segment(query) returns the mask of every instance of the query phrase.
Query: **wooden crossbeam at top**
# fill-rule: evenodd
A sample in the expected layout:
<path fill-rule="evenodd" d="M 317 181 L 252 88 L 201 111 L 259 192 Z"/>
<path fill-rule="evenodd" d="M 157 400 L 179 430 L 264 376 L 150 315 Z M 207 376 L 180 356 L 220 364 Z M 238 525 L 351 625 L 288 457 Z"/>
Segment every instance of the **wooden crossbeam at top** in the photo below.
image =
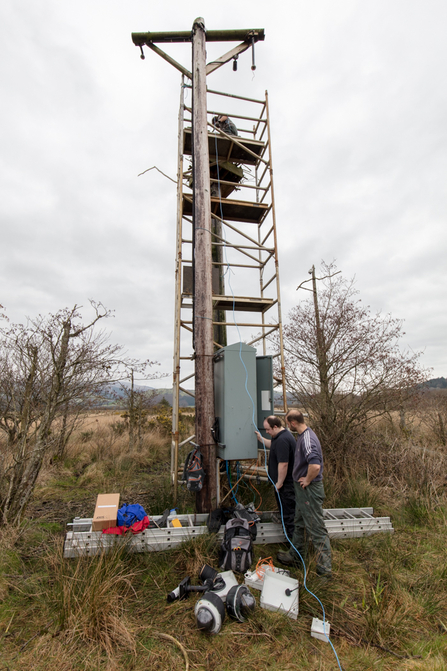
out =
<path fill-rule="evenodd" d="M 176 32 L 144 32 L 132 33 L 132 41 L 136 46 L 140 46 L 158 43 L 178 43 L 191 42 L 192 38 L 192 31 L 178 31 Z M 235 41 L 250 42 L 253 40 L 256 42 L 265 40 L 264 29 L 236 29 L 232 30 L 210 30 L 206 31 L 206 42 Z"/>

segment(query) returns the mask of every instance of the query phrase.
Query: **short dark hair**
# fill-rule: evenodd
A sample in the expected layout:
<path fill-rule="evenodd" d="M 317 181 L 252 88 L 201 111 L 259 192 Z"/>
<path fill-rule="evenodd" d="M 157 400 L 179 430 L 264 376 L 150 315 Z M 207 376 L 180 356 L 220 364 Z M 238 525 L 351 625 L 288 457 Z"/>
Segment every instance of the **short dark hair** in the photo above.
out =
<path fill-rule="evenodd" d="M 276 416 L 272 415 L 273 416 L 269 416 L 263 420 L 268 423 L 271 428 L 277 427 L 279 428 L 283 428 L 283 425 L 280 418 Z"/>
<path fill-rule="evenodd" d="M 300 424 L 305 424 L 304 416 L 303 415 L 300 411 L 293 409 L 287 413 L 286 418 L 289 421 L 294 421 Z"/>

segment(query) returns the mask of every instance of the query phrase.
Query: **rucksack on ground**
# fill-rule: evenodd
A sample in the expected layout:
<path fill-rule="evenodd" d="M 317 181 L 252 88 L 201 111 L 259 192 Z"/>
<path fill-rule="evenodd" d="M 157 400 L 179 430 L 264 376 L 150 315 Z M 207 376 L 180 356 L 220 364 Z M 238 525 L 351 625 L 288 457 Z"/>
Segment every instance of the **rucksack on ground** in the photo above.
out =
<path fill-rule="evenodd" d="M 201 490 L 203 486 L 205 475 L 206 475 L 203 466 L 203 457 L 197 446 L 187 455 L 185 462 L 183 474 L 183 480 L 186 484 L 188 491 L 197 492 Z"/>
<path fill-rule="evenodd" d="M 220 568 L 223 570 L 232 570 L 233 572 L 244 573 L 251 567 L 253 554 L 253 545 L 248 522 L 244 519 L 233 518 L 226 523 L 220 553 Z"/>

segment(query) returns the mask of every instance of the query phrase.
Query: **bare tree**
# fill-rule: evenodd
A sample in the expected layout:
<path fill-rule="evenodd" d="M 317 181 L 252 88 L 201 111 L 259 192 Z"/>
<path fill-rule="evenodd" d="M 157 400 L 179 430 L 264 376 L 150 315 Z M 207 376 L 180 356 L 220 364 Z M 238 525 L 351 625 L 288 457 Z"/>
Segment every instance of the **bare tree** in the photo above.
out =
<path fill-rule="evenodd" d="M 393 410 L 399 410 L 426 378 L 426 373 L 419 364 L 419 354 L 399 349 L 399 342 L 403 335 L 402 322 L 388 315 L 374 314 L 358 299 L 353 280 L 345 280 L 333 264 L 322 263 L 322 278 L 316 278 L 314 267 L 310 270 L 312 286 L 309 290 L 313 295 L 290 311 L 288 323 L 284 326 L 284 343 L 287 387 L 310 415 L 314 426 L 328 451 L 339 456 L 348 456 L 357 436 L 369 423 Z M 304 281 L 297 287 L 306 289 Z"/>
<path fill-rule="evenodd" d="M 135 382 L 145 382 L 166 377 L 166 374 L 149 373 L 149 369 L 158 364 L 158 362 L 147 360 L 143 362 L 132 359 L 122 362 L 124 372 L 120 381 L 120 402 L 124 409 L 126 418 L 128 422 L 129 436 L 129 449 L 132 450 L 136 445 L 141 448 L 143 440 L 143 428 L 149 408 L 154 405 L 155 400 L 157 396 L 157 391 L 138 387 Z"/>
<path fill-rule="evenodd" d="M 19 523 L 34 489 L 45 455 L 55 450 L 61 434 L 54 429 L 59 419 L 70 406 L 82 407 L 114 375 L 121 346 L 109 344 L 105 333 L 94 328 L 98 321 L 112 315 L 102 304 L 91 301 L 95 316 L 84 325 L 78 306 L 29 321 L 26 325 L 14 325 L 0 329 L 0 429 L 6 437 L 6 448 L 2 453 L 0 464 L 0 525 Z"/>
<path fill-rule="evenodd" d="M 65 402 L 61 411 L 58 426 L 53 429 L 53 433 L 57 433 L 57 439 L 55 440 L 53 452 L 52 461 L 59 461 L 63 459 L 68 442 L 75 429 L 82 425 L 84 415 L 87 410 L 89 405 L 93 405 L 94 399 L 87 398 L 80 402 L 70 402 L 69 398 Z"/>

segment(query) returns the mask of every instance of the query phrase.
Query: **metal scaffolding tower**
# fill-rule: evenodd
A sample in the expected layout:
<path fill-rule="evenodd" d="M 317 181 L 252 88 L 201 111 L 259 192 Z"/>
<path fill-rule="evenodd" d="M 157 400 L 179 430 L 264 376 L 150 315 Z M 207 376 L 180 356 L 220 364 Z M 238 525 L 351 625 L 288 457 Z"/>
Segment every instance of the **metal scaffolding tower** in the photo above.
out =
<path fill-rule="evenodd" d="M 236 70 L 238 55 L 252 48 L 252 71 L 256 68 L 254 61 L 254 43 L 264 40 L 264 29 L 206 31 L 204 18 L 200 17 L 193 22 L 192 31 L 133 33 L 132 39 L 144 58 L 143 45 L 148 47 L 182 73 L 182 80 L 178 136 L 179 143 L 176 253 L 176 271 L 172 445 L 171 464 L 175 500 L 177 493 L 179 442 L 179 394 L 185 382 L 194 380 L 196 418 L 194 439 L 200 447 L 207 476 L 203 488 L 196 496 L 197 513 L 205 512 L 217 506 L 218 475 L 215 445 L 212 434 L 214 419 L 213 354 L 226 343 L 245 342 L 266 353 L 271 346 L 269 338 L 275 341 L 273 356 L 280 358 L 279 378 L 286 406 L 280 295 L 268 97 L 259 100 L 211 90 L 207 86 L 207 76 L 231 61 Z M 156 44 L 187 43 L 192 44 L 192 66 L 190 70 L 179 63 Z M 213 61 L 206 63 L 206 42 L 236 42 L 241 43 Z M 238 127 L 225 131 L 212 121 L 219 114 L 230 115 Z M 185 167 L 185 157 L 192 162 Z"/>
<path fill-rule="evenodd" d="M 280 374 L 275 377 L 275 383 L 281 387 L 283 401 L 282 413 L 287 410 L 284 368 L 280 287 L 270 125 L 267 91 L 263 101 L 207 89 L 207 114 L 210 179 L 212 275 L 213 339 L 214 350 L 239 341 L 256 347 L 261 355 L 269 353 L 279 360 Z M 191 395 L 195 375 L 194 324 L 195 295 L 194 276 L 193 172 L 188 162 L 192 160 L 192 107 L 189 101 L 190 86 L 182 78 L 178 135 L 178 168 L 175 305 L 173 416 L 171 465 L 173 482 L 177 488 L 179 449 L 195 436 L 179 443 L 180 391 Z M 238 135 L 229 134 L 213 125 L 213 119 L 220 115 L 228 116 L 237 127 Z"/>

